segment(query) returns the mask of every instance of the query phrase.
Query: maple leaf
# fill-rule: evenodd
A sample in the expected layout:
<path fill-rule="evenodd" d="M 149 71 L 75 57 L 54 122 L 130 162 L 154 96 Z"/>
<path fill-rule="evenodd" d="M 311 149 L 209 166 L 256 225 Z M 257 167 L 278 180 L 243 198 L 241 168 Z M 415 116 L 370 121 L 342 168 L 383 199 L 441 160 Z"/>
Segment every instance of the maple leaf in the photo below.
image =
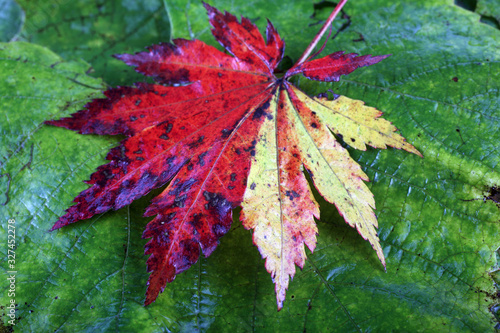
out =
<path fill-rule="evenodd" d="M 278 310 L 282 308 L 289 282 L 295 273 L 295 265 L 302 268 L 306 260 L 305 245 L 314 252 L 317 230 L 314 218 L 319 218 L 319 209 L 304 174 L 306 170 L 319 193 L 329 202 L 335 204 L 345 221 L 370 243 L 385 267 L 385 260 L 376 231 L 375 202 L 372 194 L 364 183 L 368 177 L 335 138 L 334 134 L 355 149 L 396 147 L 420 155 L 418 151 L 395 132 L 396 128 L 380 117 L 381 112 L 358 101 L 341 96 L 334 100 L 308 96 L 288 81 L 291 76 L 299 74 L 313 80 L 334 81 L 360 67 L 375 64 L 388 56 L 355 55 L 337 52 L 322 58 L 297 64 L 279 78 L 274 73 L 283 56 L 285 44 L 268 20 L 265 41 L 255 25 L 243 16 L 240 23 L 235 16 L 205 4 L 216 40 L 232 55 L 222 52 L 198 40 L 175 39 L 172 44 L 154 45 L 144 52 L 116 56 L 142 74 L 153 77 L 159 84 L 138 83 L 133 87 L 117 87 L 104 92 L 107 98 L 94 100 L 71 117 L 45 123 L 67 128 L 83 134 L 126 135 L 126 139 L 108 153 L 109 163 L 99 167 L 87 183 L 92 186 L 75 197 L 74 204 L 53 226 L 53 230 L 106 211 L 123 207 L 154 189 L 169 184 L 161 194 L 154 198 L 144 216 L 156 216 L 146 227 L 142 238 L 150 239 L 145 247 L 149 276 L 145 305 L 151 304 L 170 281 L 197 261 L 201 250 L 206 257 L 213 252 L 222 236 L 231 228 L 233 208 L 242 206 L 241 220 L 245 228 L 253 230 L 253 238 L 275 283 Z"/>

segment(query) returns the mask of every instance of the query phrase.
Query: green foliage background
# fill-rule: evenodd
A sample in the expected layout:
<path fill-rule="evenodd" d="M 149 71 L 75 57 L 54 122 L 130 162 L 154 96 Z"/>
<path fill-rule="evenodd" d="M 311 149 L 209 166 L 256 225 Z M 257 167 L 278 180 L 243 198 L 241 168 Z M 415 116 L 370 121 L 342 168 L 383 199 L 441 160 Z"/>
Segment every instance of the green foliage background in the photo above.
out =
<path fill-rule="evenodd" d="M 284 309 L 277 313 L 273 285 L 249 233 L 237 220 L 212 256 L 202 259 L 168 286 L 153 305 L 142 307 L 147 279 L 142 232 L 149 219 L 141 216 L 153 194 L 118 211 L 105 213 L 54 232 L 47 231 L 86 185 L 82 182 L 103 162 L 107 151 L 119 141 L 117 137 L 85 136 L 63 129 L 44 125 L 42 121 L 72 114 L 110 85 L 128 85 L 144 79 L 109 55 L 138 52 L 150 44 L 168 41 L 170 37 L 197 38 L 215 45 L 202 4 L 183 0 L 95 0 L 18 0 L 22 12 L 13 0 L 1 0 L 0 30 L 0 63 L 0 204 L 0 250 L 1 275 L 7 277 L 7 220 L 16 219 L 16 321 L 13 330 L 21 332 L 179 332 L 204 331 L 213 332 L 366 332 L 443 332 L 496 331 L 498 302 L 496 283 L 499 279 L 497 249 L 500 244 L 498 198 L 491 188 L 500 185 L 499 129 L 500 117 L 500 27 L 497 0 L 464 1 L 470 10 L 459 7 L 452 0 L 398 1 L 357 0 L 346 4 L 345 16 L 335 21 L 333 30 L 346 26 L 326 47 L 324 54 L 340 50 L 362 54 L 393 54 L 378 65 L 360 69 L 337 83 L 319 83 L 296 77 L 295 84 L 312 95 L 332 89 L 335 93 L 362 100 L 384 112 L 384 117 L 394 123 L 405 138 L 423 153 L 424 159 L 395 149 L 350 151 L 369 176 L 377 205 L 381 243 L 388 261 L 385 273 L 370 245 L 343 221 L 333 206 L 322 201 L 317 248 L 291 283 Z M 249 17 L 263 30 L 269 17 L 287 43 L 287 63 L 297 60 L 334 6 L 327 1 L 216 0 L 208 3 L 236 14 Z M 6 277 L 0 283 L 0 330 L 10 331 L 6 306 L 10 300 Z"/>

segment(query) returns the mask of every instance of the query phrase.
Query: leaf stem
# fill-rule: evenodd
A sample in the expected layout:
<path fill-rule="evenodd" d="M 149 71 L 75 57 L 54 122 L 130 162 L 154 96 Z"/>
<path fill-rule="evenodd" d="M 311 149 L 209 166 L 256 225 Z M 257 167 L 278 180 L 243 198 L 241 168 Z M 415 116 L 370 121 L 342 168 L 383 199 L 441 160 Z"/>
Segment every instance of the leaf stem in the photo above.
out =
<path fill-rule="evenodd" d="M 334 9 L 321 29 L 307 48 L 304 52 L 300 59 L 298 61 L 293 67 L 295 67 L 306 61 L 309 56 L 333 21 L 341 10 L 345 4 L 348 0 L 341 0 Z"/>

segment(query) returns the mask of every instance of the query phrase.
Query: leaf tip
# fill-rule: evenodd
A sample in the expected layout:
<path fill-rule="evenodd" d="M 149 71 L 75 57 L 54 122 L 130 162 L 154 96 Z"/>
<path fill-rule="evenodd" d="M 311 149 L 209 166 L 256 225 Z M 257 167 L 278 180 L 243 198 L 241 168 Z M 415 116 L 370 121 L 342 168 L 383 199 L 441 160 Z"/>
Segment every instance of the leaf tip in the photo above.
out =
<path fill-rule="evenodd" d="M 145 307 L 155 302 L 156 301 L 156 297 L 152 298 L 154 297 L 149 297 L 147 293 L 146 296 L 144 303 L 144 307 Z"/>
<path fill-rule="evenodd" d="M 61 228 L 67 224 L 64 223 L 60 221 L 62 220 L 58 220 L 51 228 L 49 231 L 50 232 L 54 231 Z"/>
<path fill-rule="evenodd" d="M 207 11 L 209 15 L 210 18 L 210 15 L 220 13 L 218 9 L 209 5 L 209 4 L 203 1 L 202 2 L 203 5 Z"/>
<path fill-rule="evenodd" d="M 283 307 L 283 302 L 278 302 L 277 305 L 277 312 L 281 311 Z"/>
<path fill-rule="evenodd" d="M 403 146 L 402 148 L 407 151 L 416 155 L 422 158 L 423 158 L 422 152 L 421 154 L 414 146 L 410 144 L 406 141 L 405 141 Z"/>
<path fill-rule="evenodd" d="M 375 250 L 379 259 L 383 266 L 384 267 L 384 271 L 387 272 L 387 270 L 385 256 L 382 249 L 379 244 Z M 378 236 L 377 239 L 378 241 Z"/>

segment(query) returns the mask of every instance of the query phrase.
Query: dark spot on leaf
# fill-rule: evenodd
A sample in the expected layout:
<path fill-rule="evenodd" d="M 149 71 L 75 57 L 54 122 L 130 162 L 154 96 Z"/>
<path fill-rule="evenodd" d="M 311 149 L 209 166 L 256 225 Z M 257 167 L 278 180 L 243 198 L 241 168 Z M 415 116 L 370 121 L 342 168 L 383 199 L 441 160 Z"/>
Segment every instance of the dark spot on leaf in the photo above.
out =
<path fill-rule="evenodd" d="M 132 121 L 136 121 L 138 118 L 135 116 L 130 116 L 130 120 Z"/>
<path fill-rule="evenodd" d="M 136 160 L 139 161 L 143 161 L 146 160 L 142 157 L 136 157 Z"/>
<path fill-rule="evenodd" d="M 251 190 L 254 190 L 256 188 L 256 184 L 254 183 L 252 183 L 250 187 Z"/>
<path fill-rule="evenodd" d="M 235 188 L 235 186 L 228 186 L 228 189 L 231 190 Z"/>
<path fill-rule="evenodd" d="M 230 178 L 231 181 L 235 181 L 236 179 L 236 173 L 231 173 Z"/>
<path fill-rule="evenodd" d="M 198 147 L 203 143 L 205 137 L 203 136 L 199 136 L 197 140 L 188 144 L 188 145 L 190 149 L 194 149 Z"/>
<path fill-rule="evenodd" d="M 319 126 L 315 123 L 311 123 L 311 127 L 316 128 Z"/>
<path fill-rule="evenodd" d="M 490 200 L 497 204 L 497 205 L 500 209 L 500 187 L 498 186 L 494 186 L 490 188 L 489 191 L 488 195 L 484 196 L 485 201 L 486 200 Z"/>
<path fill-rule="evenodd" d="M 165 131 L 166 134 L 170 133 L 171 129 L 172 131 L 173 125 L 172 123 L 168 123 L 167 126 L 166 130 Z"/>
<path fill-rule="evenodd" d="M 142 175 L 135 185 L 135 189 L 138 190 L 146 188 L 151 188 L 155 186 L 157 181 L 159 177 L 155 174 L 147 171 L 142 174 Z"/>
<path fill-rule="evenodd" d="M 203 226 L 203 218 L 202 220 L 203 214 L 199 213 L 195 213 L 197 214 L 193 214 L 193 220 L 189 222 L 193 225 L 193 227 L 196 229 L 201 229 Z M 193 232 L 196 233 L 196 231 Z"/>
<path fill-rule="evenodd" d="M 174 200 L 173 207 L 177 207 L 181 208 L 184 207 L 187 196 L 186 194 L 182 194 L 184 195 L 177 196 Z"/>
<path fill-rule="evenodd" d="M 204 191 L 203 194 L 204 197 L 207 202 L 207 204 L 206 208 L 212 210 L 216 212 L 220 218 L 224 217 L 231 211 L 232 207 L 231 203 L 221 194 L 219 193 L 214 193 L 206 191 Z"/>
<path fill-rule="evenodd" d="M 222 77 L 222 73 L 218 72 L 218 76 L 221 77 Z"/>
<path fill-rule="evenodd" d="M 140 150 L 134 151 L 134 154 L 142 154 L 143 152 L 143 151 L 139 149 Z"/>
<path fill-rule="evenodd" d="M 200 154 L 198 158 L 199 159 L 198 162 L 199 165 L 204 166 L 205 162 L 204 163 L 204 158 L 208 153 L 209 152 L 205 152 L 201 154 Z"/>
<path fill-rule="evenodd" d="M 111 171 L 107 170 L 103 170 L 102 173 L 105 177 L 108 180 L 114 178 L 114 174 Z"/>
<path fill-rule="evenodd" d="M 224 129 L 220 132 L 222 133 L 222 137 L 223 139 L 227 139 L 230 135 L 231 134 L 231 130 L 229 129 Z"/>
<path fill-rule="evenodd" d="M 120 146 L 120 150 L 121 158 L 123 159 L 127 159 L 126 153 L 126 149 L 124 145 L 122 145 Z"/>
<path fill-rule="evenodd" d="M 145 118 L 145 116 L 146 115 L 142 114 L 138 117 L 143 118 Z"/>
<path fill-rule="evenodd" d="M 167 164 L 169 164 L 169 166 L 172 166 L 173 165 L 175 160 L 176 160 L 176 156 L 173 156 L 171 157 L 166 160 Z"/>
<path fill-rule="evenodd" d="M 349 139 L 353 142 L 357 141 L 353 138 Z"/>
<path fill-rule="evenodd" d="M 270 105 L 270 99 L 268 99 L 268 100 L 255 110 L 252 117 L 252 120 L 260 119 L 263 116 L 267 116 L 267 114 L 266 109 L 267 111 Z"/>
<path fill-rule="evenodd" d="M 175 196 L 174 201 L 172 206 L 175 207 L 180 207 L 180 208 L 184 207 L 185 201 L 187 197 L 186 193 L 188 192 L 193 184 L 196 183 L 196 179 L 192 178 L 184 182 L 180 182 L 178 178 L 177 181 L 174 185 L 176 187 L 167 193 L 172 196 Z"/>
<path fill-rule="evenodd" d="M 454 77 L 451 79 L 455 82 L 458 82 L 458 77 Z"/>
<path fill-rule="evenodd" d="M 251 142 L 251 146 L 248 146 L 250 147 L 243 149 L 247 152 L 250 152 L 251 156 L 255 156 L 255 146 L 257 142 L 258 141 L 254 140 Z"/>
<path fill-rule="evenodd" d="M 294 198 L 299 198 L 300 196 L 296 191 L 292 190 L 293 191 L 287 190 L 285 194 L 292 202 Z"/>
<path fill-rule="evenodd" d="M 141 99 L 137 99 L 135 103 L 136 106 L 139 106 L 141 104 L 142 100 Z"/>
<path fill-rule="evenodd" d="M 174 71 L 169 71 L 165 78 L 157 78 L 158 81 L 164 83 L 186 83 L 190 82 L 189 74 L 189 70 L 185 69 L 186 68 L 181 68 Z M 155 93 L 159 93 L 156 90 Z"/>
<path fill-rule="evenodd" d="M 167 140 L 170 138 L 165 134 L 161 134 L 159 138 L 163 140 Z"/>
<path fill-rule="evenodd" d="M 238 147 L 235 151 L 236 154 L 239 155 L 241 154 L 241 151 Z"/>
<path fill-rule="evenodd" d="M 187 170 L 191 171 L 193 169 L 193 165 L 191 163 L 187 165 Z"/>
<path fill-rule="evenodd" d="M 124 145 L 120 145 L 120 146 L 114 148 L 110 150 L 110 151 L 106 157 L 106 159 L 111 160 L 115 160 L 119 162 L 128 163 L 130 162 L 130 159 L 126 156 L 127 150 Z"/>
<path fill-rule="evenodd" d="M 489 201 L 491 201 L 495 203 L 500 210 L 500 186 L 496 185 L 493 186 L 488 188 L 487 191 L 488 193 L 481 198 L 467 199 L 460 199 L 463 201 L 470 201 L 483 200 L 484 202 Z"/>

